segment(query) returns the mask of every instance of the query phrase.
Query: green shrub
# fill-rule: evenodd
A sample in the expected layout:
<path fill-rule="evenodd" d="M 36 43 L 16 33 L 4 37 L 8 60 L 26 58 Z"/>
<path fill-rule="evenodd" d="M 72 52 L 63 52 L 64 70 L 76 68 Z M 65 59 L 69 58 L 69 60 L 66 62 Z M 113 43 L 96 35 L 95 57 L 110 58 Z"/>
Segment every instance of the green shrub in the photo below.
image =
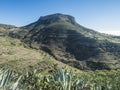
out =
<path fill-rule="evenodd" d="M 41 75 L 40 73 L 36 72 L 36 70 L 32 72 L 28 72 L 26 75 L 22 76 L 21 76 L 17 74 L 16 75 L 10 70 L 6 70 L 2 68 L 0 71 L 0 86 L 2 90 L 120 90 L 120 72 L 119 70 L 105 71 L 98 71 L 84 72 L 80 74 L 75 74 L 71 71 L 63 70 L 64 69 L 59 69 L 53 72 L 51 73 L 53 74 Z M 17 77 L 17 82 L 16 80 Z M 19 82 L 20 81 L 22 82 Z"/>

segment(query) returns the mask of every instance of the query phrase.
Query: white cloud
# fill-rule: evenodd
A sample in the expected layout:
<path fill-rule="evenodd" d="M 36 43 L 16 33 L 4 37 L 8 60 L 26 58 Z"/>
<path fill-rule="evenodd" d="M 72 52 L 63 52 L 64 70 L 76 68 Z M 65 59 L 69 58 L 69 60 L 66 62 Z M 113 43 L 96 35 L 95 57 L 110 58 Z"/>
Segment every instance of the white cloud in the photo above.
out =
<path fill-rule="evenodd" d="M 119 36 L 118 35 L 120 36 L 120 30 L 106 30 L 104 31 L 99 31 L 102 33 L 110 34 L 115 35 Z"/>

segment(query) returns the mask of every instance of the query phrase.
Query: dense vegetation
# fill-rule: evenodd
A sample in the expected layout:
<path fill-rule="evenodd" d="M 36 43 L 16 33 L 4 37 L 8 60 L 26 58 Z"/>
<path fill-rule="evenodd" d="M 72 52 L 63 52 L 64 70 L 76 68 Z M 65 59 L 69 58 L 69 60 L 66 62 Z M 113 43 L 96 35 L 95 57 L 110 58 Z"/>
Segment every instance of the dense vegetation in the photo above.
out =
<path fill-rule="evenodd" d="M 21 76 L 18 74 L 13 74 L 12 71 L 8 70 L 1 69 L 0 72 L 0 87 L 5 89 L 2 90 L 120 90 L 120 72 L 119 70 L 115 71 L 116 70 L 108 71 L 103 71 L 87 72 L 79 73 L 74 73 L 71 71 L 69 71 L 61 69 L 55 70 L 55 71 L 45 75 L 40 75 L 42 74 L 35 71 L 31 72 L 32 73 L 28 73 L 25 75 Z M 16 80 L 17 78 L 17 82 Z"/>

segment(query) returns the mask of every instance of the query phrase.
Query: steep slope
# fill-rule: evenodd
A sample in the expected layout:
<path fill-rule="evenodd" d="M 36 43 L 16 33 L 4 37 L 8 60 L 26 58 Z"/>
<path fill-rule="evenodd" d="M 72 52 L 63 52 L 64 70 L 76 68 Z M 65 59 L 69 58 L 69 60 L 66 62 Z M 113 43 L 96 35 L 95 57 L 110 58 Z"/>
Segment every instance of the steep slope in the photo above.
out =
<path fill-rule="evenodd" d="M 41 49 L 46 52 L 53 56 L 56 59 L 62 62 L 70 65 L 77 68 L 81 69 L 85 69 L 89 70 L 90 69 L 94 70 L 99 69 L 119 69 L 120 67 L 120 58 L 119 60 L 120 54 L 120 39 L 110 35 L 102 34 L 93 30 L 86 28 L 78 24 L 75 20 L 75 18 L 69 15 L 59 14 L 52 14 L 54 15 L 50 15 L 42 17 L 37 21 L 24 27 L 21 27 L 20 30 L 17 30 L 10 33 L 10 36 L 19 38 L 30 46 L 30 47 L 38 49 Z"/>
<path fill-rule="evenodd" d="M 28 71 L 30 71 L 36 69 L 39 71 L 44 72 L 50 71 L 56 69 L 54 68 L 63 67 L 69 69 L 76 70 L 76 69 L 69 66 L 60 62 L 59 62 L 56 60 L 54 58 L 43 51 L 39 49 L 40 50 L 36 50 L 29 47 L 24 43 L 17 39 L 9 37 L 8 34 L 8 32 L 16 28 L 16 29 L 20 29 L 19 28 L 11 26 L 5 25 L 1 25 L 0 28 L 0 32 L 1 30 L 0 35 L 0 67 L 4 67 L 8 68 L 8 67 L 14 70 L 15 72 L 24 73 Z M 8 27 L 10 28 L 7 28 Z"/>

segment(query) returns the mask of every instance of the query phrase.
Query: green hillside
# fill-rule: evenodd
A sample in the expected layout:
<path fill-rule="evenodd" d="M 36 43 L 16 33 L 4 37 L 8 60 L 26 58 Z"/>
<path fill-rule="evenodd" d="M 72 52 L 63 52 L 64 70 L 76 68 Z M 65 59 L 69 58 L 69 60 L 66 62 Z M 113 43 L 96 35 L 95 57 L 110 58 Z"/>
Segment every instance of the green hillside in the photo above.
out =
<path fill-rule="evenodd" d="M 23 27 L 19 27 L 21 28 L 19 30 L 15 30 L 9 33 L 10 36 L 14 38 L 18 38 L 25 43 L 27 43 L 30 47 L 42 50 L 44 51 L 55 58 L 57 60 L 76 68 L 84 70 L 95 70 L 100 69 L 98 70 L 105 69 L 109 70 L 114 69 L 120 69 L 120 58 L 119 60 L 120 54 L 120 39 L 111 35 L 108 35 L 100 33 L 82 26 L 78 24 L 75 20 L 75 18 L 69 15 L 59 14 L 60 13 L 56 14 L 55 14 L 42 17 L 37 21 L 33 23 Z"/>
<path fill-rule="evenodd" d="M 56 13 L 58 14 L 54 14 L 46 16 L 40 17 L 40 19 L 35 22 L 30 24 L 23 27 L 16 27 L 14 26 L 1 24 L 0 27 L 0 32 L 1 40 L 4 39 L 3 42 L 1 41 L 3 47 L 2 48 L 6 47 L 7 48 L 6 53 L 9 52 L 13 53 L 13 55 L 7 57 L 6 55 L 6 62 L 7 58 L 9 58 L 9 62 L 14 62 L 13 58 L 17 57 L 16 61 L 19 63 L 25 64 L 26 67 L 26 63 L 32 62 L 32 67 L 34 67 L 34 65 L 37 69 L 39 67 L 38 63 L 41 62 L 46 64 L 47 62 L 47 65 L 43 65 L 45 67 L 49 66 L 48 63 L 48 60 L 50 65 L 53 61 L 51 60 L 54 60 L 54 62 L 63 63 L 75 68 L 82 70 L 104 70 L 102 69 L 111 70 L 120 69 L 120 41 L 119 37 L 117 37 L 110 35 L 103 34 L 87 28 L 78 24 L 73 16 Z M 27 67 L 31 67 L 29 64 L 27 64 Z M 10 46 L 4 46 L 8 44 L 10 44 Z M 5 57 L 4 54 L 1 58 Z M 13 42 L 13 46 L 11 43 L 9 42 Z M 18 51 L 19 52 L 14 52 L 14 51 Z M 18 61 L 22 60 L 22 62 Z M 11 37 L 12 39 L 9 38 Z M 14 55 L 17 54 L 16 56 Z"/>
<path fill-rule="evenodd" d="M 4 36 L 0 36 L 0 66 L 3 67 L 10 68 L 17 72 L 21 72 L 21 73 L 29 71 L 36 69 L 41 72 L 41 71 L 43 72 L 47 72 L 51 70 L 54 70 L 55 66 L 56 68 L 59 67 L 63 67 L 67 68 L 72 69 L 72 67 L 69 67 L 69 66 L 57 61 L 51 56 L 41 50 L 38 50 L 32 49 L 22 42 L 20 40 L 11 38 L 12 37 Z"/>

